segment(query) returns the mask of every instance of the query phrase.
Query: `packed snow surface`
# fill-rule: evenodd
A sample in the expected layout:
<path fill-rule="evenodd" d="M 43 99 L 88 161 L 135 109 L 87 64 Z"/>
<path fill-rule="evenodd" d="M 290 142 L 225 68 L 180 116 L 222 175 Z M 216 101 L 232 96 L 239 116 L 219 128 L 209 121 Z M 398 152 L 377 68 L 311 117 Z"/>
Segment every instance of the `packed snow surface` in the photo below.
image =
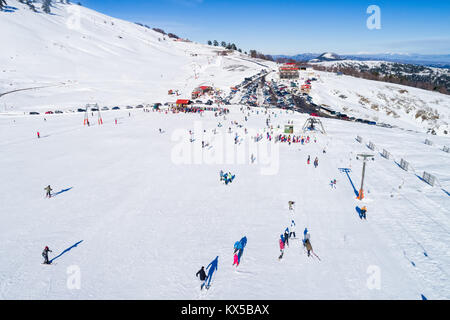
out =
<path fill-rule="evenodd" d="M 0 14 L 4 46 L 0 52 L 0 154 L 0 299 L 408 299 L 450 299 L 450 187 L 449 154 L 441 150 L 450 145 L 448 137 L 426 135 L 422 129 L 430 125 L 416 120 L 404 107 L 394 107 L 390 103 L 416 106 L 441 117 L 433 125 L 440 135 L 448 127 L 448 96 L 405 87 L 318 72 L 301 76 L 318 78 L 311 90 L 313 101 L 346 113 L 390 123 L 399 127 L 391 129 L 331 119 L 322 119 L 327 135 L 310 132 L 310 144 L 267 144 L 266 120 L 269 114 L 274 136 L 291 120 L 298 136 L 308 116 L 279 110 L 246 109 L 234 104 L 225 119 L 208 110 L 203 114 L 145 112 L 141 109 L 126 110 L 122 106 L 188 99 L 195 86 L 210 85 L 227 93 L 231 87 L 263 70 L 277 69 L 275 64 L 252 59 L 236 52 L 223 56 L 218 48 L 189 42 L 174 41 L 147 28 L 112 18 L 80 6 L 55 4 L 54 15 L 34 13 L 15 0 L 7 1 L 15 9 Z M 76 109 L 90 103 L 109 106 L 121 105 L 121 110 L 102 112 L 104 125 L 97 125 L 97 113 L 90 114 L 91 126 L 83 126 L 83 113 L 43 115 L 43 111 Z M 196 272 L 218 256 L 220 261 L 209 290 L 201 291 Z M 376 159 L 367 164 L 364 201 L 356 200 L 355 190 L 360 188 L 362 162 L 355 159 L 362 152 L 372 153 Z M 291 239 L 280 261 L 278 241 L 285 228 L 290 226 L 295 220 L 297 239 Z M 233 244 L 246 235 L 248 241 L 239 268 L 233 267 Z M 315 254 L 308 258 L 300 241 L 307 227 Z M 219 181 L 220 169 L 237 176 L 229 186 Z M 419 179 L 425 170 L 437 178 L 434 188 Z M 48 245 L 53 265 L 42 265 L 41 251 Z M 396 165 L 403 158 L 411 163 L 408 173 Z M 319 167 L 306 164 L 307 155 L 319 158 Z M 364 205 L 368 207 L 367 220 L 361 219 L 358 210 Z M 50 184 L 55 197 L 46 199 L 44 188 Z M 389 160 L 379 156 L 384 148 L 393 155 Z M 167 95 L 169 89 L 180 91 L 178 97 Z M 370 141 L 377 146 L 374 152 L 365 147 Z M 288 201 L 295 201 L 294 211 L 288 209 Z M 29 111 L 41 112 L 40 116 L 28 116 Z M 425 138 L 434 141 L 432 146 L 424 144 Z M 363 143 L 356 142 L 356 135 L 363 137 Z M 329 183 L 337 178 L 336 190 Z M 350 169 L 349 177 L 339 169 Z M 254 143 L 257 133 L 263 138 Z M 203 150 L 201 140 L 208 144 Z"/>
<path fill-rule="evenodd" d="M 310 144 L 274 144 L 266 151 L 265 115 L 263 110 L 253 109 L 246 123 L 239 106 L 232 106 L 225 120 L 207 111 L 204 115 L 120 110 L 104 112 L 102 127 L 91 117 L 91 126 L 83 126 L 83 113 L 44 116 L 0 117 L 1 150 L 0 169 L 3 182 L 0 186 L 0 257 L 0 299 L 11 299 L 420 299 L 422 294 L 429 299 L 450 299 L 450 241 L 449 154 L 440 150 L 449 139 L 436 136 L 433 147 L 423 144 L 424 134 L 370 126 L 336 120 L 322 119 L 328 134 L 311 133 Z M 355 188 L 359 188 L 362 163 L 355 158 L 358 153 L 371 151 L 364 145 L 370 141 L 390 151 L 396 161 L 404 156 L 416 171 L 406 172 L 374 151 L 375 159 L 367 164 L 365 183 L 366 200 L 356 200 L 351 181 L 338 168 L 351 168 L 350 177 Z M 201 266 L 207 266 L 218 255 L 219 265 L 209 290 L 200 291 L 200 281 L 194 276 Z M 273 127 L 293 121 L 297 135 L 306 120 L 305 115 L 275 111 L 271 116 Z M 298 239 L 291 239 L 283 258 L 279 261 L 278 238 L 294 219 Z M 244 236 L 249 238 L 240 266 L 233 267 L 233 244 Z M 307 256 L 301 243 L 305 226 L 309 230 L 314 251 L 320 259 Z M 430 171 L 438 178 L 439 184 L 432 188 L 418 178 L 422 170 Z M 47 244 L 52 251 L 53 265 L 42 265 L 41 251 Z M 219 181 L 219 170 L 236 174 L 234 182 L 226 186 Z M 232 149 L 236 132 L 245 153 L 233 159 Z M 318 169 L 306 163 L 307 155 L 320 158 Z M 46 200 L 44 189 L 50 183 L 55 197 Z M 367 220 L 360 219 L 357 208 L 368 207 Z M 254 146 L 250 142 L 258 131 L 265 137 Z M 79 289 L 72 289 L 74 273 L 79 276 Z M 192 156 L 183 160 L 181 149 L 192 150 Z M 247 134 L 230 121 L 236 121 L 251 131 Z M 288 201 L 295 201 L 295 211 L 288 210 Z M 365 139 L 362 145 L 355 140 L 356 133 Z M 331 179 L 337 179 L 337 189 L 330 188 Z M 209 142 L 209 147 L 201 149 L 200 140 Z M 193 130 L 194 143 L 189 142 L 189 130 Z M 256 163 L 250 163 L 251 152 L 256 156 Z M 195 150 L 204 150 L 199 159 Z"/>

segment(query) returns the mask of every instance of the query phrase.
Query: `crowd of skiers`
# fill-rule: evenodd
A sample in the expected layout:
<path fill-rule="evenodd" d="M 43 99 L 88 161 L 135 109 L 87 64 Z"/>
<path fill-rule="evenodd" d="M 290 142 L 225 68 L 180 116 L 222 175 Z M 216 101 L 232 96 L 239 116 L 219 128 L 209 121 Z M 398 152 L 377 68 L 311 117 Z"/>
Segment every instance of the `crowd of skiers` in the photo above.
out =
<path fill-rule="evenodd" d="M 309 143 L 310 143 L 310 136 L 305 136 L 307 137 L 295 135 L 279 134 L 278 136 L 277 134 L 275 141 L 278 142 L 291 144 L 292 143 L 300 143 L 303 145 Z M 315 144 L 317 141 L 317 140 L 315 137 L 314 140 Z"/>
<path fill-rule="evenodd" d="M 289 227 L 286 227 L 284 231 L 280 236 L 279 242 L 280 254 L 279 259 L 282 259 L 286 248 L 290 245 L 290 240 L 293 245 L 292 239 L 296 239 L 296 224 L 293 218 Z M 218 268 L 218 256 L 205 268 L 203 265 L 196 275 L 203 283 L 201 287 L 209 288 L 213 275 Z M 284 134 L 275 135 L 275 142 L 302 144 L 302 145 L 310 143 L 313 140 L 315 144 L 318 140 L 309 136 Z M 243 237 L 240 241 L 236 241 L 234 245 L 233 258 L 233 266 L 239 267 L 247 242 L 247 238 Z M 170 110 L 174 113 L 182 112 L 187 113 L 201 113 L 206 110 L 216 112 L 216 117 L 229 113 L 229 109 L 187 107 L 187 108 Z M 311 242 L 309 233 L 306 227 L 303 233 L 302 245 L 308 257 L 312 254 L 320 259 L 314 252 Z M 229 172 L 225 173 L 222 169 L 220 172 L 220 181 L 227 185 L 233 182 L 236 177 Z M 271 142 L 273 138 L 273 133 L 266 132 L 263 134 L 258 133 L 256 137 L 252 137 L 256 142 L 261 141 L 264 137 Z M 52 264 L 48 256 L 51 251 L 47 245 L 42 253 L 44 260 L 44 264 Z M 49 184 L 45 189 L 46 193 L 46 197 L 51 198 L 53 190 Z M 361 219 L 366 219 L 367 208 L 363 206 L 360 211 Z M 236 121 L 231 121 L 231 125 L 241 129 L 243 126 Z M 293 212 L 295 203 L 294 201 L 289 201 L 289 210 Z M 315 157 L 313 164 L 316 169 L 319 163 L 318 157 Z M 336 188 L 336 179 L 330 181 L 331 188 Z M 234 138 L 236 144 L 240 141 L 237 132 Z M 307 165 L 311 164 L 311 156 L 308 154 Z M 266 123 L 269 128 L 274 129 L 270 127 L 270 115 Z M 202 148 L 204 148 L 210 145 L 202 141 Z M 193 132 L 189 131 L 192 143 L 194 141 L 193 136 Z M 256 159 L 252 153 L 251 162 L 253 163 Z M 247 122 L 250 113 L 244 117 Z M 165 133 L 160 127 L 159 133 Z M 218 127 L 223 127 L 219 121 Z M 230 127 L 227 132 L 232 132 Z M 41 135 L 38 131 L 38 139 Z M 327 153 L 324 147 L 323 153 Z M 247 127 L 244 132 L 247 133 Z M 117 118 L 115 120 L 117 125 Z"/>

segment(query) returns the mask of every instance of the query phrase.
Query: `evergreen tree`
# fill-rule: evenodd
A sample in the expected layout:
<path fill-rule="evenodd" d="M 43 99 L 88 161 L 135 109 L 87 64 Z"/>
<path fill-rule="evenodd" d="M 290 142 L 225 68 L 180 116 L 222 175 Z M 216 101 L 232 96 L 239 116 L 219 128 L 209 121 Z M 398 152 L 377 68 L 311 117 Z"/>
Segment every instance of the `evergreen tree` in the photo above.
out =
<path fill-rule="evenodd" d="M 235 44 L 233 44 L 235 43 L 231 44 L 231 49 L 233 50 L 237 50 L 237 48 Z"/>
<path fill-rule="evenodd" d="M 48 14 L 51 13 L 51 8 L 50 10 L 51 5 L 51 1 L 53 0 L 43 0 L 42 7 L 43 11 Z"/>
<path fill-rule="evenodd" d="M 222 47 L 226 48 L 227 45 L 225 41 L 222 41 L 221 44 Z"/>
<path fill-rule="evenodd" d="M 212 41 L 210 40 L 209 39 L 207 43 L 209 44 L 207 45 L 212 45 Z"/>
<path fill-rule="evenodd" d="M 6 0 L 0 0 L 0 10 L 1 12 L 6 5 L 7 5 Z"/>
<path fill-rule="evenodd" d="M 32 1 L 33 0 L 26 0 L 26 3 L 30 9 L 31 10 L 34 12 L 38 12 L 37 11 Z"/>
<path fill-rule="evenodd" d="M 219 44 L 217 40 L 214 40 L 213 43 L 214 46 L 218 46 Z"/>

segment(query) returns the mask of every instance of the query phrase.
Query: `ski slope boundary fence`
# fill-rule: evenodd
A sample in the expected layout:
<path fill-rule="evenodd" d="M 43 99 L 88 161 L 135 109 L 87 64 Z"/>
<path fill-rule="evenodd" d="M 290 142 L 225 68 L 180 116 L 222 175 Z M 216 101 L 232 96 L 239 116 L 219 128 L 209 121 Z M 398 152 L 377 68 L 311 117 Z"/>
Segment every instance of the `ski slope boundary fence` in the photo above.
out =
<path fill-rule="evenodd" d="M 381 150 L 374 145 L 371 141 L 368 146 L 369 147 L 372 143 L 373 149 L 370 150 L 377 150 L 383 158 L 394 161 L 394 163 L 407 172 L 415 175 L 419 179 L 433 187 L 438 186 L 445 193 L 450 196 L 449 192 L 442 188 L 442 186 L 437 177 L 429 173 L 424 171 L 421 175 L 417 174 L 415 169 L 413 167 L 409 162 L 402 158 L 401 158 L 399 163 L 392 154 L 385 149 Z M 445 152 L 450 153 L 449 147 L 445 146 L 441 149 Z M 358 135 L 356 139 L 359 143 L 359 141 L 364 139 Z M 430 141 L 427 139 L 424 141 Z M 428 146 L 429 144 L 425 142 Z M 431 145 L 433 145 L 431 141 Z"/>

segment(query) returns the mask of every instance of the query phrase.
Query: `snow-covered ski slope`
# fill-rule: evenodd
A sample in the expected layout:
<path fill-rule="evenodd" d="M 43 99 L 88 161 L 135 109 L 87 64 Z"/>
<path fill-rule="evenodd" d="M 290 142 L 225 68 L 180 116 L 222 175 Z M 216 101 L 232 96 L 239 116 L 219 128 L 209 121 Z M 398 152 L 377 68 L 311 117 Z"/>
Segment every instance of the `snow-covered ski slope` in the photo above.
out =
<path fill-rule="evenodd" d="M 237 51 L 226 56 L 216 54 L 224 48 L 202 45 L 197 43 L 175 41 L 162 34 L 130 22 L 110 17 L 81 6 L 56 3 L 52 9 L 53 14 L 34 13 L 25 5 L 13 0 L 7 3 L 17 9 L 10 12 L 0 12 L 0 28 L 4 31 L 0 56 L 0 93 L 23 89 L 30 89 L 1 96 L 0 112 L 43 111 L 57 109 L 71 109 L 81 107 L 88 103 L 96 103 L 108 106 L 159 102 L 168 100 L 168 89 L 179 90 L 180 98 L 189 98 L 193 89 L 200 85 L 208 85 L 228 91 L 230 87 L 239 83 L 246 77 L 254 75 L 264 68 L 270 69 L 274 63 L 253 61 Z"/>
<path fill-rule="evenodd" d="M 367 119 L 399 126 L 406 129 L 425 131 L 429 129 L 440 135 L 450 135 L 450 96 L 434 92 L 406 86 L 377 81 L 367 80 L 344 75 L 340 76 L 333 73 L 316 71 L 313 73 L 319 80 L 312 83 L 311 95 L 316 104 L 323 104 L 335 110 L 357 118 Z M 304 78 L 308 78 L 309 72 L 303 72 Z"/>
<path fill-rule="evenodd" d="M 450 191 L 449 154 L 440 150 L 449 138 L 433 137 L 434 146 L 423 145 L 426 134 L 376 127 L 336 120 L 323 119 L 328 135 L 314 134 L 318 141 L 303 146 L 299 144 L 278 144 L 265 156 L 264 139 L 257 144 L 256 163 L 251 165 L 249 143 L 254 132 L 246 135 L 229 121 L 234 121 L 264 134 L 266 115 L 252 111 L 248 123 L 238 106 L 233 106 L 227 119 L 215 118 L 212 111 L 203 115 L 144 112 L 139 110 L 104 112 L 104 126 L 96 125 L 95 116 L 90 127 L 82 125 L 83 114 L 50 115 L 46 117 L 18 116 L 0 118 L 0 175 L 2 179 L 0 186 L 0 299 L 422 299 L 450 299 L 450 197 L 444 190 Z M 441 185 L 433 188 L 375 152 L 375 161 L 368 163 L 365 182 L 366 200 L 358 201 L 348 177 L 338 168 L 351 168 L 350 177 L 355 187 L 359 188 L 362 163 L 355 159 L 357 153 L 371 151 L 355 140 L 357 134 L 383 148 L 389 150 L 396 160 L 404 156 L 418 174 L 424 169 L 436 175 Z M 194 130 L 194 144 L 204 140 L 210 143 L 201 159 L 192 158 L 192 163 L 180 164 L 180 151 L 189 141 L 188 130 Z M 209 290 L 200 291 L 201 282 L 194 276 L 202 265 L 206 266 L 219 255 L 219 265 Z M 293 218 L 296 223 L 297 240 L 291 240 L 280 262 L 278 239 Z M 236 131 L 243 140 L 242 145 L 246 151 L 241 161 L 225 158 L 233 154 L 228 147 L 220 147 L 220 136 L 233 145 Z M 307 116 L 277 111 L 271 117 L 273 126 L 293 120 L 297 132 Z M 249 239 L 239 268 L 233 267 L 233 244 L 244 236 Z M 320 259 L 307 257 L 300 240 L 306 226 L 310 232 L 313 249 Z M 42 265 L 41 251 L 47 244 L 52 251 L 50 259 L 59 256 L 51 266 Z M 227 186 L 218 181 L 220 169 L 236 174 L 234 182 Z M 307 155 L 320 158 L 318 168 L 306 164 Z M 49 184 L 57 194 L 53 199 L 46 199 L 44 188 Z M 368 207 L 367 220 L 361 220 L 355 208 Z M 203 129 L 210 135 L 215 127 L 218 131 L 216 138 L 202 137 Z M 290 200 L 297 202 L 293 214 L 287 209 Z M 331 179 L 337 179 L 337 189 L 330 188 Z M 210 159 L 223 152 L 223 161 Z M 39 129 L 42 138 L 35 138 Z"/>
<path fill-rule="evenodd" d="M 215 48 L 194 43 L 176 42 L 144 27 L 109 17 L 83 7 L 56 4 L 51 15 L 32 12 L 17 1 L 9 0 L 8 4 L 18 9 L 0 13 L 0 25 L 6 45 L 0 52 L 0 85 L 1 97 L 0 138 L 0 299 L 422 299 L 450 299 L 449 154 L 440 150 L 450 144 L 447 137 L 414 132 L 425 125 L 398 111 L 398 119 L 358 103 L 377 98 L 377 103 L 394 98 L 390 93 L 408 97 L 405 102 L 430 104 L 439 101 L 439 114 L 448 115 L 448 96 L 407 87 L 321 73 L 311 92 L 314 101 L 352 115 L 373 118 L 414 131 L 390 129 L 337 120 L 323 119 L 328 134 L 307 145 L 277 145 L 265 156 L 264 139 L 258 143 L 258 153 L 249 146 L 254 131 L 246 135 L 229 121 L 234 121 L 264 134 L 266 115 L 252 111 L 247 123 L 239 106 L 233 106 L 226 120 L 208 112 L 204 115 L 149 113 L 140 110 L 103 112 L 104 126 L 98 126 L 94 115 L 90 127 L 82 126 L 84 113 L 37 116 L 25 116 L 22 112 L 75 109 L 89 103 L 109 106 L 170 101 L 167 90 L 180 90 L 180 98 L 188 98 L 193 88 L 205 84 L 226 90 L 263 69 L 274 69 L 275 65 L 237 54 L 218 56 Z M 195 144 L 201 144 L 201 131 L 215 129 L 219 130 L 216 139 L 203 138 L 211 144 L 204 152 L 205 160 L 194 159 L 188 164 L 179 164 L 180 134 L 194 129 Z M 301 238 L 304 227 L 310 229 L 312 246 L 321 260 L 307 257 L 298 239 L 292 241 L 279 262 L 278 238 L 293 218 L 296 223 L 297 238 Z M 355 159 L 358 152 L 372 152 L 364 145 L 370 141 L 377 145 L 376 160 L 368 164 L 365 183 L 366 201 L 356 201 L 353 185 L 359 189 L 362 163 Z M 200 281 L 194 277 L 202 265 L 206 266 L 219 255 L 219 268 L 208 291 L 200 291 Z M 232 146 L 236 132 L 243 138 L 244 158 L 211 160 L 216 155 L 232 156 L 229 147 L 219 145 L 221 134 Z M 293 119 L 297 131 L 305 123 L 306 115 L 281 113 L 278 109 L 271 119 L 275 127 Z M 233 268 L 233 244 L 244 236 L 249 239 L 239 269 Z M 219 182 L 219 170 L 230 171 L 237 176 L 232 184 L 225 186 Z M 434 188 L 417 178 L 423 171 L 434 174 L 439 181 Z M 47 244 L 52 251 L 53 266 L 42 265 L 41 252 Z M 402 157 L 411 163 L 412 172 L 405 172 L 396 164 Z M 319 158 L 319 168 L 306 165 L 307 155 Z M 367 221 L 361 220 L 357 211 L 363 204 L 368 207 Z M 55 198 L 46 200 L 44 188 L 51 184 Z M 378 152 L 385 148 L 394 156 L 393 160 L 383 159 Z M 288 211 L 289 200 L 296 201 L 294 214 Z M 338 168 L 349 168 L 351 181 Z M 258 160 L 256 164 L 249 163 L 252 151 Z M 337 179 L 337 190 L 330 187 L 331 179 Z M 433 147 L 423 144 L 426 137 L 434 142 Z M 364 138 L 363 145 L 354 140 L 357 134 Z"/>

